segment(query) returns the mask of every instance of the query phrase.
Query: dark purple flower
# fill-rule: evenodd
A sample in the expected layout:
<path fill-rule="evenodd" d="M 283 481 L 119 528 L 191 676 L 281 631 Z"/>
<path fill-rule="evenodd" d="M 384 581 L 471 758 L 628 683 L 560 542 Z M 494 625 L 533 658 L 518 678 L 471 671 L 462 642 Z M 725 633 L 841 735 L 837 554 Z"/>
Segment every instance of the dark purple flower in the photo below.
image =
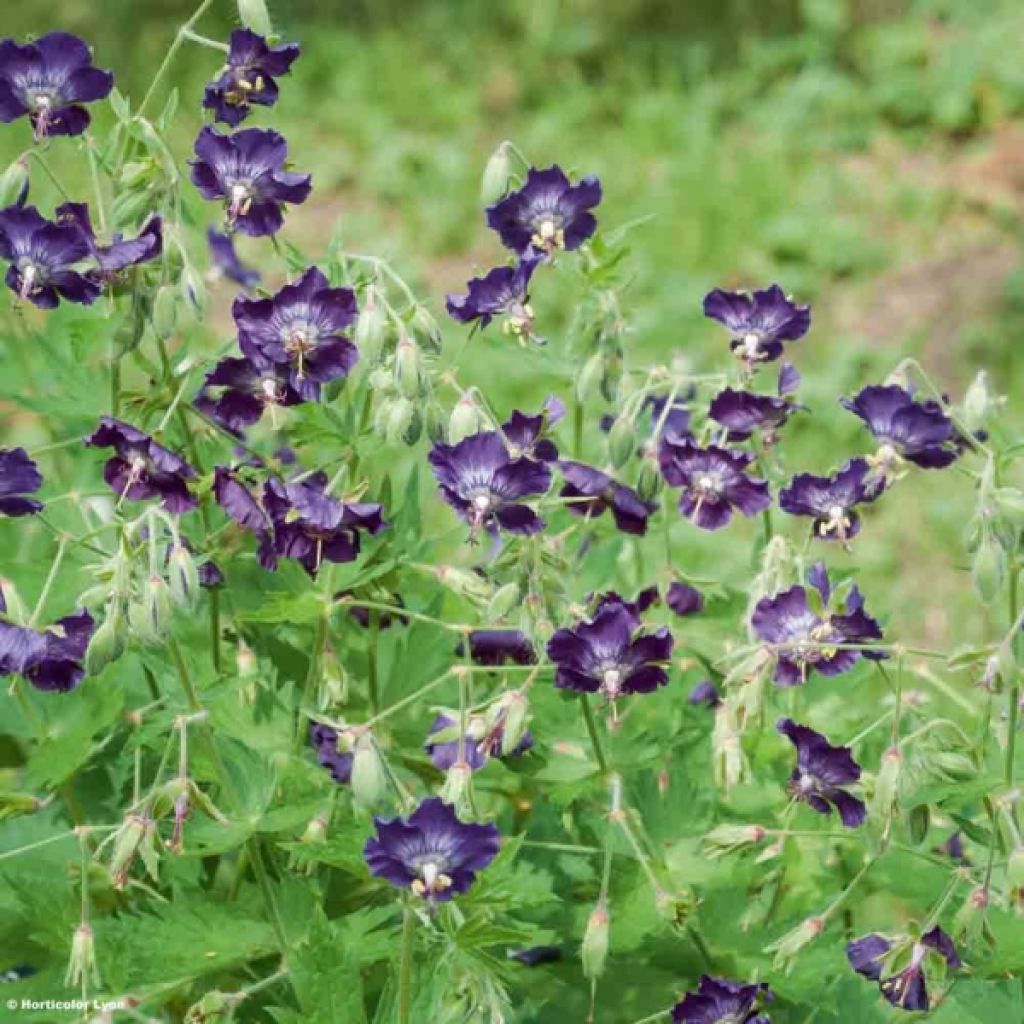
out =
<path fill-rule="evenodd" d="M 525 255 L 532 251 L 549 257 L 560 249 L 575 250 L 593 235 L 596 229 L 596 220 L 590 210 L 601 202 L 602 195 L 600 182 L 592 175 L 573 186 L 563 171 L 556 165 L 544 170 L 530 168 L 522 189 L 510 193 L 487 210 L 487 225 L 497 231 L 504 245 L 518 254 Z"/>
<path fill-rule="evenodd" d="M 270 299 L 236 298 L 232 311 L 238 330 L 241 350 L 260 370 L 277 366 L 289 369 L 291 386 L 304 400 L 318 401 L 322 384 L 348 375 L 358 359 L 358 352 L 354 344 L 340 332 L 355 322 L 357 309 L 355 294 L 348 288 L 331 288 L 322 272 L 313 266 L 296 282 L 285 286 Z"/>
<path fill-rule="evenodd" d="M 945 855 L 958 862 L 964 863 L 968 863 L 963 842 L 962 833 L 960 830 L 956 830 L 937 848 L 935 852 Z"/>
<path fill-rule="evenodd" d="M 757 430 L 761 432 L 766 443 L 773 443 L 777 430 L 783 426 L 789 417 L 798 407 L 785 398 L 726 388 L 714 397 L 709 408 L 709 417 L 726 429 L 726 440 L 733 442 L 746 440 Z"/>
<path fill-rule="evenodd" d="M 558 451 L 555 443 L 545 436 L 546 432 L 564 417 L 566 412 L 564 404 L 555 396 L 548 396 L 540 414 L 532 416 L 515 410 L 501 428 L 512 458 L 528 457 L 545 462 L 552 462 L 558 459 Z"/>
<path fill-rule="evenodd" d="M 55 224 L 45 220 L 34 206 L 12 206 L 0 211 L 0 256 L 10 263 L 5 278 L 8 287 L 23 300 L 27 299 L 40 308 L 55 308 L 61 297 L 69 301 L 90 305 L 100 293 L 100 287 L 94 274 L 73 269 L 93 256 L 89 245 L 76 226 Z"/>
<path fill-rule="evenodd" d="M 647 520 L 657 505 L 643 500 L 634 490 L 616 481 L 608 474 L 579 462 L 562 461 L 557 464 L 565 482 L 560 493 L 561 497 L 569 500 L 566 506 L 571 513 L 588 518 L 597 518 L 610 509 L 618 529 L 628 534 L 645 535 L 647 528 Z"/>
<path fill-rule="evenodd" d="M 468 436 L 453 446 L 438 442 L 434 445 L 428 457 L 445 499 L 471 527 L 471 538 L 482 528 L 495 535 L 500 528 L 516 534 L 533 534 L 543 529 L 545 523 L 533 510 L 520 502 L 523 498 L 544 494 L 550 485 L 551 473 L 546 465 L 528 458 L 514 458 L 510 454 L 501 435 L 496 432 L 481 432 Z"/>
<path fill-rule="evenodd" d="M 469 632 L 470 658 L 475 664 L 489 666 L 498 666 L 508 663 L 523 665 L 536 663 L 536 653 L 531 642 L 521 631 L 512 629 L 482 629 Z"/>
<path fill-rule="evenodd" d="M 659 462 L 663 476 L 672 487 L 682 487 L 679 503 L 680 512 L 702 529 L 715 530 L 725 526 L 730 521 L 734 508 L 749 518 L 772 505 L 768 482 L 747 476 L 745 471 L 754 458 L 753 453 L 727 450 L 713 445 L 702 449 L 688 439 L 676 444 L 663 437 L 659 450 Z"/>
<path fill-rule="evenodd" d="M 135 239 L 126 240 L 119 234 L 114 235 L 110 245 L 101 245 L 94 232 L 87 204 L 68 202 L 56 207 L 56 220 L 59 225 L 69 225 L 78 228 L 98 266 L 98 276 L 105 283 L 115 283 L 124 270 L 157 258 L 162 252 L 162 219 L 158 216 L 152 216 Z"/>
<path fill-rule="evenodd" d="M 213 492 L 216 501 L 230 518 L 260 538 L 262 544 L 271 545 L 270 555 L 272 556 L 272 524 L 266 511 L 246 484 L 241 481 L 236 473 L 223 466 L 216 466 L 214 470 Z"/>
<path fill-rule="evenodd" d="M 673 636 L 666 627 L 660 627 L 652 632 L 643 632 L 638 615 L 626 604 L 618 600 L 605 600 L 597 608 L 592 619 L 555 631 L 547 645 L 548 656 L 557 666 L 555 686 L 580 692 L 602 692 L 610 701 L 625 694 L 652 692 L 669 681 L 666 666 L 673 650 Z"/>
<path fill-rule="evenodd" d="M 963 964 L 950 937 L 936 925 L 915 942 L 905 940 L 898 945 L 878 934 L 870 934 L 849 943 L 846 948 L 848 961 L 855 971 L 870 980 L 878 982 L 880 990 L 887 1001 L 893 1005 L 908 1011 L 927 1011 L 931 1008 L 925 974 L 929 953 L 937 959 L 941 957 L 949 969 L 958 970 Z M 886 961 L 892 956 L 895 960 L 900 953 L 907 951 L 901 947 L 909 947 L 909 962 L 899 970 L 890 973 Z"/>
<path fill-rule="evenodd" d="M 918 402 L 909 391 L 897 385 L 868 386 L 852 399 L 841 399 L 841 404 L 860 418 L 880 443 L 877 453 L 868 459 L 883 482 L 897 472 L 903 459 L 923 468 L 934 469 L 946 467 L 957 458 L 962 443 L 958 430 L 935 401 Z"/>
<path fill-rule="evenodd" d="M 273 364 L 260 369 L 246 357 L 226 357 L 206 376 L 203 386 L 194 401 L 196 408 L 234 434 L 240 435 L 250 426 L 259 421 L 266 409 L 270 406 L 272 418 L 276 406 L 293 406 L 302 402 L 303 398 L 291 385 L 288 368 Z"/>
<path fill-rule="evenodd" d="M 776 283 L 767 289 L 753 292 L 727 292 L 717 288 L 705 296 L 703 307 L 706 316 L 724 325 L 732 334 L 731 347 L 738 356 L 749 363 L 775 360 L 783 354 L 783 341 L 797 340 L 806 334 L 810 325 L 810 306 L 796 306 Z"/>
<path fill-rule="evenodd" d="M 208 126 L 201 130 L 195 143 L 196 160 L 192 161 L 191 179 L 205 199 L 226 201 L 228 225 L 245 234 L 258 237 L 275 234 L 283 224 L 282 205 L 286 203 L 296 204 L 304 202 L 311 190 L 311 176 L 283 170 L 287 154 L 287 142 L 278 132 L 258 129 L 244 129 L 232 135 L 223 135 Z"/>
<path fill-rule="evenodd" d="M 39 490 L 44 482 L 36 464 L 29 456 L 24 448 L 19 447 L 12 449 L 0 449 L 0 515 L 19 517 L 37 513 L 44 507 L 42 502 L 25 496 Z"/>
<path fill-rule="evenodd" d="M 271 106 L 277 102 L 278 90 L 275 79 L 288 73 L 301 50 L 296 43 L 269 47 L 265 38 L 245 28 L 231 31 L 226 66 L 217 79 L 206 86 L 203 107 L 213 111 L 215 120 L 235 127 L 247 117 L 253 104 Z"/>
<path fill-rule="evenodd" d="M 770 597 L 762 598 L 754 608 L 751 624 L 756 636 L 773 646 L 777 661 L 774 677 L 776 683 L 783 686 L 803 685 L 813 669 L 830 678 L 849 671 L 862 656 L 876 658 L 882 656 L 882 652 L 864 651 L 830 645 L 859 645 L 882 639 L 882 630 L 863 608 L 863 598 L 856 586 L 852 588 L 841 608 L 830 610 L 831 588 L 823 563 L 817 563 L 808 574 L 808 581 L 818 593 L 823 608 L 820 613 L 811 607 L 807 589 L 799 584 Z"/>
<path fill-rule="evenodd" d="M 221 232 L 211 226 L 207 231 L 207 240 L 212 260 L 217 272 L 245 289 L 250 289 L 260 282 L 260 275 L 258 271 L 243 264 L 238 257 L 232 236 Z"/>
<path fill-rule="evenodd" d="M 197 506 L 197 500 L 189 491 L 186 481 L 196 476 L 195 470 L 176 454 L 158 443 L 147 434 L 113 417 L 104 416 L 96 430 L 84 440 L 87 445 L 98 447 L 113 447 L 117 453 L 106 462 L 103 474 L 105 480 L 120 499 L 143 500 L 160 497 L 164 508 L 179 515 Z"/>
<path fill-rule="evenodd" d="M 790 515 L 813 517 L 812 536 L 824 540 L 837 540 L 844 542 L 856 536 L 860 529 L 860 518 L 855 506 L 874 501 L 882 492 L 870 483 L 872 468 L 864 458 L 856 458 L 847 462 L 842 469 L 830 476 L 825 477 L 804 473 L 796 475 L 788 486 L 779 491 L 779 506 Z"/>
<path fill-rule="evenodd" d="M 377 834 L 366 841 L 364 857 L 373 875 L 383 878 L 400 889 L 408 889 L 432 903 L 448 901 L 454 894 L 465 892 L 473 883 L 476 873 L 486 867 L 497 856 L 501 837 L 495 825 L 460 822 L 452 807 L 438 798 L 430 798 L 423 801 L 408 819 L 397 818 L 389 820 L 374 818 Z"/>
<path fill-rule="evenodd" d="M 90 114 L 81 104 L 104 99 L 112 91 L 113 73 L 92 67 L 92 51 L 84 41 L 74 35 L 54 31 L 26 45 L 19 45 L 9 38 L 0 42 L 0 121 L 8 123 L 28 114 L 36 140 L 58 135 L 81 135 L 90 123 Z"/>
<path fill-rule="evenodd" d="M 672 1008 L 672 1024 L 771 1024 L 768 1016 L 759 1012 L 760 1003 L 773 1000 L 773 995 L 766 983 L 744 985 L 702 974 L 699 980 L 697 992 L 687 992 L 682 1000 Z"/>
<path fill-rule="evenodd" d="M 660 595 L 656 586 L 652 586 L 639 591 L 631 602 L 614 591 L 608 591 L 596 595 L 592 594 L 587 596 L 587 604 L 592 603 L 592 616 L 606 606 L 617 605 L 624 607 L 635 617 L 639 618 L 644 611 L 660 603 Z"/>
<path fill-rule="evenodd" d="M 649 409 L 651 421 L 650 425 L 652 434 L 661 424 L 660 438 L 665 438 L 669 443 L 678 444 L 687 439 L 692 439 L 690 427 L 692 417 L 688 405 L 689 397 L 677 396 L 673 399 L 671 407 L 666 410 L 670 395 L 659 396 L 649 395 L 644 399 L 643 407 Z"/>
<path fill-rule="evenodd" d="M 797 761 L 789 781 L 789 791 L 796 799 L 806 803 L 819 813 L 830 814 L 832 805 L 837 809 L 845 827 L 855 827 L 861 824 L 866 815 L 866 805 L 842 788 L 859 781 L 862 769 L 854 760 L 849 747 L 832 747 L 825 737 L 807 727 L 785 718 L 777 723 L 778 731 L 787 737 L 797 750 Z"/>
<path fill-rule="evenodd" d="M 699 590 L 683 582 L 673 582 L 668 589 L 666 597 L 667 606 L 677 615 L 683 617 L 699 613 L 704 609 L 704 596 Z"/>
<path fill-rule="evenodd" d="M 721 703 L 721 696 L 714 683 L 709 677 L 698 682 L 690 692 L 687 699 L 689 704 L 694 706 L 702 704 L 711 709 L 718 707 Z"/>
<path fill-rule="evenodd" d="M 350 783 L 354 755 L 350 752 L 340 752 L 338 745 L 339 735 L 337 731 L 326 724 L 315 722 L 311 724 L 309 734 L 311 743 L 315 750 L 318 762 L 338 784 L 346 784 Z"/>
<path fill-rule="evenodd" d="M 67 692 L 77 686 L 83 675 L 82 660 L 93 631 L 94 619 L 83 609 L 76 614 L 62 618 L 42 633 L 35 630 L 0 621 L 0 675 L 20 674 L 39 690 L 50 692 Z"/>
<path fill-rule="evenodd" d="M 479 770 L 489 758 L 500 758 L 506 718 L 502 711 L 492 722 L 482 715 L 471 715 L 467 717 L 466 734 L 463 753 L 465 763 L 474 771 Z M 436 768 L 446 772 L 458 761 L 459 745 L 459 719 L 445 714 L 439 714 L 435 719 L 424 747 Z M 507 756 L 520 756 L 533 747 L 534 739 L 528 730 L 517 745 Z"/>
<path fill-rule="evenodd" d="M 469 280 L 466 294 L 449 293 L 446 297 L 446 307 L 451 317 L 462 324 L 478 321 L 481 328 L 486 328 L 494 316 L 504 315 L 503 330 L 520 341 L 529 340 L 542 345 L 545 341 L 534 333 L 534 314 L 529 302 L 529 283 L 541 258 L 531 254 L 520 259 L 515 266 L 504 266 L 492 269 L 485 276 Z"/>

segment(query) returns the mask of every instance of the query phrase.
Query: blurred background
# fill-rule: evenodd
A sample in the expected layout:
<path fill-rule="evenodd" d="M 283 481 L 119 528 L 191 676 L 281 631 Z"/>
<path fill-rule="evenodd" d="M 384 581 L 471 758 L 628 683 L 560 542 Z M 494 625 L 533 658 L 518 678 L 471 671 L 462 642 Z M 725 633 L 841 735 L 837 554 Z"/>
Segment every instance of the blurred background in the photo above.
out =
<path fill-rule="evenodd" d="M 1021 210 L 1024 205 L 1024 68 L 1017 43 L 1024 39 L 1024 7 L 1016 0 L 534 0 L 492 4 L 469 0 L 275 0 L 270 8 L 283 38 L 301 42 L 304 55 L 281 85 L 281 104 L 248 122 L 286 133 L 296 169 L 314 171 L 314 197 L 289 215 L 285 236 L 316 260 L 336 233 L 350 249 L 388 257 L 443 318 L 443 295 L 504 256 L 482 221 L 477 182 L 487 156 L 503 138 L 513 139 L 535 164 L 600 175 L 606 193 L 599 217 L 605 229 L 640 220 L 630 233 L 632 281 L 623 302 L 632 326 L 629 359 L 667 361 L 681 356 L 706 373 L 726 360 L 723 334 L 701 316 L 700 299 L 709 287 L 781 285 L 814 308 L 813 331 L 795 351 L 812 413 L 787 427 L 786 469 L 822 472 L 869 447 L 869 438 L 835 399 L 883 378 L 904 354 L 918 357 L 955 399 L 982 367 L 999 392 L 1010 395 L 1004 429 L 1012 430 L 1022 371 L 1016 352 L 1024 326 Z M 968 609 L 962 534 L 972 502 L 970 481 L 954 474 L 916 473 L 877 513 L 854 558 L 888 592 L 874 605 L 915 641 L 944 645 L 956 617 L 960 638 L 986 630 L 984 614 Z M 184 0 L 30 0 L 5 7 L 3 31 L 17 37 L 62 28 L 80 33 L 94 45 L 98 65 L 115 69 L 120 90 L 138 100 L 193 2 Z M 445 325 L 450 351 L 461 351 L 460 381 L 486 385 L 500 373 L 505 395 L 531 405 L 569 382 L 558 330 L 571 316 L 571 288 L 547 274 L 534 299 L 549 348 L 524 353 L 493 329 L 462 350 L 465 330 Z M 221 65 L 216 51 L 190 43 L 181 49 L 171 77 L 181 92 L 175 151 L 184 161 L 199 124 L 202 87 Z M 731 541 L 704 538 L 687 553 L 693 571 L 713 576 Z M 235 23 L 234 3 L 224 0 L 195 28 L 207 36 L 223 39 Z M 11 160 L 27 142 L 27 130 L 0 131 L 0 156 Z M 230 339 L 229 291 L 215 305 L 211 332 Z M 214 214 L 196 199 L 191 209 L 199 227 Z M 73 183 L 85 167 L 61 160 L 61 170 Z M 249 260 L 268 262 L 259 243 L 244 250 Z"/>

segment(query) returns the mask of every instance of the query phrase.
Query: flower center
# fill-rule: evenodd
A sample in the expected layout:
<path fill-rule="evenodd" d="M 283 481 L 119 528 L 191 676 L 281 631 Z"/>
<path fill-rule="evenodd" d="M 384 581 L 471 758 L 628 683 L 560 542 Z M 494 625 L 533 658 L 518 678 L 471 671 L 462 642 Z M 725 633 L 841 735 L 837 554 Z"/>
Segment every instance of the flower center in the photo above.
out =
<path fill-rule="evenodd" d="M 531 336 L 533 331 L 534 312 L 529 304 L 512 301 L 507 308 L 507 316 L 503 326 L 504 332 L 510 334 L 519 339 Z"/>
<path fill-rule="evenodd" d="M 754 331 L 747 331 L 740 340 L 740 353 L 742 357 L 751 360 L 759 359 L 761 340 L 761 335 Z"/>
<path fill-rule="evenodd" d="M 39 286 L 37 282 L 40 276 L 40 270 L 34 263 L 26 262 L 21 267 L 21 284 L 18 293 L 20 298 L 24 300 L 30 295 L 39 290 Z"/>
<path fill-rule="evenodd" d="M 720 482 L 715 474 L 709 472 L 705 472 L 697 475 L 694 480 L 693 486 L 697 493 L 702 497 L 717 496 L 720 488 Z"/>
<path fill-rule="evenodd" d="M 492 498 L 490 494 L 486 493 L 478 493 L 472 497 L 471 501 L 474 508 L 478 513 L 483 514 L 490 510 L 492 506 Z"/>
<path fill-rule="evenodd" d="M 834 504 L 828 510 L 828 516 L 826 521 L 822 522 L 819 529 L 820 534 L 824 536 L 834 531 L 840 538 L 845 539 L 851 527 L 851 522 L 844 507 L 838 504 Z"/>
<path fill-rule="evenodd" d="M 534 233 L 530 241 L 534 247 L 550 254 L 556 249 L 565 247 L 565 234 L 558 221 L 553 215 L 549 214 L 534 221 Z"/>
<path fill-rule="evenodd" d="M 608 696 L 614 698 L 620 691 L 623 678 L 621 670 L 618 666 L 612 666 L 604 669 L 602 676 L 602 685 Z"/>
<path fill-rule="evenodd" d="M 816 786 L 816 782 L 813 776 L 804 771 L 800 776 L 797 782 L 797 786 L 801 793 L 805 794 L 814 790 Z"/>
<path fill-rule="evenodd" d="M 250 186 L 241 182 L 235 182 L 230 187 L 228 216 L 231 221 L 240 216 L 245 216 L 251 208 L 253 196 Z"/>
<path fill-rule="evenodd" d="M 413 880 L 410 886 L 413 892 L 420 896 L 428 898 L 451 887 L 452 883 L 451 877 L 441 871 L 443 864 L 434 859 L 428 859 L 415 867 L 420 876 Z"/>

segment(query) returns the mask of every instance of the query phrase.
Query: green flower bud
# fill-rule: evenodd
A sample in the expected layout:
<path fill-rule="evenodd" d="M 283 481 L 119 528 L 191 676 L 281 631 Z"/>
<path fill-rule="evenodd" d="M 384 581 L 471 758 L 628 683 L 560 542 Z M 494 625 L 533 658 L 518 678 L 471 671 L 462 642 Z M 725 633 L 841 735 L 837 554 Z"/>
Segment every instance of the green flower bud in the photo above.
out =
<path fill-rule="evenodd" d="M 663 479 L 659 471 L 657 463 L 652 459 L 646 458 L 642 461 L 637 483 L 637 492 L 644 501 L 652 501 L 657 497 L 663 485 Z"/>
<path fill-rule="evenodd" d="M 474 572 L 450 566 L 435 567 L 435 573 L 440 583 L 455 594 L 481 603 L 489 601 L 491 596 L 490 588 L 487 582 Z"/>
<path fill-rule="evenodd" d="M 374 739 L 369 733 L 363 733 L 356 741 L 354 752 L 351 777 L 351 787 L 355 803 L 364 809 L 371 810 L 377 807 L 383 800 L 387 790 L 387 772 Z"/>
<path fill-rule="evenodd" d="M 581 955 L 584 976 L 591 980 L 599 978 L 604 972 L 608 954 L 610 925 L 607 905 L 602 901 L 594 909 L 589 916 L 582 944 Z"/>
<path fill-rule="evenodd" d="M 0 177 L 0 208 L 6 208 L 16 205 L 28 186 L 29 180 L 28 158 L 21 157 L 10 164 Z"/>
<path fill-rule="evenodd" d="M 716 783 L 727 793 L 738 784 L 746 779 L 749 773 L 749 767 L 742 748 L 741 735 L 734 705 L 728 696 L 716 711 L 712 737 L 713 765 Z"/>
<path fill-rule="evenodd" d="M 880 767 L 875 780 L 872 802 L 872 817 L 885 823 L 884 828 L 887 835 L 892 817 L 897 807 L 902 786 L 903 757 L 898 747 L 889 747 L 882 756 Z"/>
<path fill-rule="evenodd" d="M 928 804 L 920 804 L 911 809 L 908 816 L 908 828 L 912 844 L 919 847 L 927 837 L 930 825 L 930 809 Z"/>
<path fill-rule="evenodd" d="M 173 616 L 173 609 L 169 585 L 162 577 L 154 575 L 145 582 L 142 594 L 128 605 L 128 619 L 132 631 L 144 644 L 159 645 L 163 640 L 171 624 Z"/>
<path fill-rule="evenodd" d="M 151 819 L 137 815 L 128 815 L 116 834 L 112 844 L 112 849 L 109 867 L 116 888 L 123 888 L 127 881 L 128 873 L 135 859 L 147 844 L 151 845 L 155 834 L 154 824 Z"/>
<path fill-rule="evenodd" d="M 472 816 L 472 792 L 473 770 L 465 760 L 455 762 L 447 771 L 444 783 L 439 794 L 442 800 L 452 805 L 460 817 Z"/>
<path fill-rule="evenodd" d="M 424 428 L 428 438 L 433 443 L 438 443 L 446 441 L 445 427 L 442 410 L 436 401 L 432 400 L 427 403 L 424 419 Z"/>
<path fill-rule="evenodd" d="M 708 857 L 712 859 L 735 853 L 748 847 L 760 844 L 766 836 L 765 829 L 758 825 L 740 825 L 726 824 L 718 826 L 705 835 L 702 840 L 702 848 Z"/>
<path fill-rule="evenodd" d="M 985 531 L 973 558 L 972 565 L 972 579 L 976 590 L 984 603 L 990 604 L 999 593 L 1005 574 L 1006 560 L 1004 551 L 989 532 Z"/>
<path fill-rule="evenodd" d="M 367 289 L 365 299 L 357 320 L 354 335 L 354 340 L 362 358 L 369 364 L 377 362 L 380 357 L 388 338 L 388 319 L 380 305 L 376 289 L 372 286 Z"/>
<path fill-rule="evenodd" d="M 529 722 L 529 703 L 526 691 L 516 690 L 507 694 L 503 699 L 502 703 L 505 713 L 504 727 L 502 731 L 501 744 L 501 750 L 502 756 L 507 756 L 513 752 L 522 740 L 527 730 Z"/>
<path fill-rule="evenodd" d="M 99 986 L 101 980 L 97 962 L 93 931 L 89 924 L 83 921 L 74 932 L 69 960 L 64 982 L 65 986 L 75 988 L 85 982 L 93 988 Z"/>
<path fill-rule="evenodd" d="M 481 179 L 480 190 L 480 201 L 485 206 L 492 205 L 504 197 L 508 190 L 513 168 L 510 144 L 506 141 L 502 141 L 487 160 Z"/>
<path fill-rule="evenodd" d="M 43 805 L 39 799 L 33 794 L 7 791 L 0 791 L 0 821 L 5 821 L 11 818 L 34 813 L 40 809 Z"/>
<path fill-rule="evenodd" d="M 971 946 L 981 937 L 985 924 L 990 900 L 987 888 L 978 886 L 970 892 L 954 917 L 952 929 L 954 937 L 967 946 Z"/>
<path fill-rule="evenodd" d="M 620 468 L 628 462 L 633 455 L 636 447 L 636 440 L 633 421 L 620 415 L 613 423 L 608 436 L 608 448 L 610 460 L 615 468 Z"/>
<path fill-rule="evenodd" d="M 582 367 L 575 381 L 575 392 L 577 400 L 584 402 L 599 384 L 604 375 L 604 357 L 602 353 L 598 352 L 589 357 Z"/>
<path fill-rule="evenodd" d="M 503 618 L 520 603 L 521 593 L 520 589 L 516 583 L 512 582 L 504 585 L 496 591 L 487 607 L 486 621 L 494 622 Z"/>
<path fill-rule="evenodd" d="M 137 189 L 150 183 L 156 169 L 156 165 L 154 161 L 147 159 L 139 161 L 132 161 L 125 164 L 121 171 L 120 182 L 123 189 Z"/>
<path fill-rule="evenodd" d="M 448 428 L 448 439 L 450 444 L 454 445 L 466 437 L 476 433 L 482 429 L 483 425 L 479 409 L 472 395 L 468 393 L 463 395 L 455 405 L 450 418 Z"/>
<path fill-rule="evenodd" d="M 766 951 L 775 953 L 774 963 L 775 969 L 788 969 L 799 952 L 816 939 L 821 933 L 824 927 L 824 920 L 819 917 L 810 917 L 785 935 L 776 942 L 766 947 Z"/>
<path fill-rule="evenodd" d="M 273 35 L 273 29 L 268 10 L 265 0 L 238 0 L 238 13 L 243 26 L 260 35 L 266 37 Z"/>
<path fill-rule="evenodd" d="M 123 652 L 125 644 L 124 637 L 124 621 L 120 608 L 114 605 L 107 616 L 91 637 L 85 656 L 85 669 L 90 676 L 98 674 L 105 666 L 118 658 Z"/>
<path fill-rule="evenodd" d="M 166 341 L 173 333 L 177 323 L 179 296 L 174 288 L 170 285 L 164 284 L 157 289 L 153 302 L 152 315 L 152 327 L 158 338 Z"/>
<path fill-rule="evenodd" d="M 325 711 L 333 707 L 346 704 L 348 700 L 349 686 L 349 676 L 333 648 L 329 647 L 325 650 L 321 665 L 321 675 L 319 697 L 318 703 L 321 710 Z"/>
<path fill-rule="evenodd" d="M 168 559 L 168 579 L 172 598 L 180 607 L 191 608 L 197 604 L 200 594 L 199 574 L 193 556 L 182 543 L 173 547 Z"/>
<path fill-rule="evenodd" d="M 415 406 L 407 397 L 398 397 L 390 406 L 385 427 L 385 439 L 392 444 L 406 443 L 406 435 L 412 426 L 416 411 Z"/>
<path fill-rule="evenodd" d="M 974 432 L 984 429 L 996 411 L 1001 400 L 991 391 L 987 372 L 983 370 L 978 372 L 968 389 L 964 397 L 962 414 L 965 425 L 970 431 Z"/>
<path fill-rule="evenodd" d="M 395 363 L 395 382 L 400 392 L 408 399 L 415 399 L 420 395 L 423 387 L 423 378 L 422 355 L 420 348 L 412 338 L 405 336 L 399 340 L 396 348 Z"/>
<path fill-rule="evenodd" d="M 188 792 L 188 779 L 177 776 L 162 784 L 155 792 L 149 806 L 149 814 L 155 820 L 160 820 L 173 813 L 177 801 Z"/>
<path fill-rule="evenodd" d="M 425 306 L 417 305 L 414 312 L 410 325 L 415 333 L 433 353 L 440 353 L 442 345 L 442 335 L 436 319 Z"/>

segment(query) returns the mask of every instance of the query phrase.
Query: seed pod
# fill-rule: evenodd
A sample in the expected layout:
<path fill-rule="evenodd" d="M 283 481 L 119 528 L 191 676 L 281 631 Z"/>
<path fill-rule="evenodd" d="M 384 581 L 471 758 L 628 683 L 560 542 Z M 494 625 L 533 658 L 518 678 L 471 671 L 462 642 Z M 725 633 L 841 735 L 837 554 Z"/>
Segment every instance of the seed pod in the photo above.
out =
<path fill-rule="evenodd" d="M 480 199 L 483 206 L 488 206 L 500 200 L 507 193 L 512 173 L 511 147 L 507 141 L 502 141 L 488 158 L 481 178 L 480 191 Z"/>
<path fill-rule="evenodd" d="M 636 445 L 634 426 L 629 418 L 618 416 L 613 424 L 608 436 L 608 448 L 610 460 L 615 468 L 620 468 L 627 463 L 634 453 Z"/>
<path fill-rule="evenodd" d="M 0 208 L 6 208 L 22 204 L 26 198 L 29 185 L 29 172 L 27 159 L 23 157 L 12 162 L 0 176 Z"/>
<path fill-rule="evenodd" d="M 516 583 L 512 582 L 500 587 L 494 594 L 487 608 L 486 621 L 493 622 L 501 619 L 520 603 L 521 590 Z"/>
<path fill-rule="evenodd" d="M 180 298 L 175 289 L 171 285 L 163 284 L 157 290 L 153 301 L 152 312 L 152 323 L 153 329 L 159 339 L 166 340 L 170 337 L 174 330 L 177 322 L 177 309 Z"/>
<path fill-rule="evenodd" d="M 264 0 L 238 0 L 238 11 L 240 20 L 244 26 L 259 35 L 266 37 L 273 35 L 273 30 L 267 6 Z"/>
<path fill-rule="evenodd" d="M 194 559 L 188 549 L 182 543 L 173 547 L 168 559 L 168 579 L 172 598 L 180 607 L 191 608 L 197 604 L 200 593 L 199 575 Z"/>
<path fill-rule="evenodd" d="M 369 733 L 363 733 L 356 741 L 352 766 L 351 786 L 355 803 L 364 809 L 371 810 L 375 808 L 382 802 L 387 790 L 387 772 L 374 739 Z"/>
<path fill-rule="evenodd" d="M 478 432 L 483 428 L 480 413 L 476 403 L 471 394 L 467 393 L 460 398 L 453 409 L 448 426 L 448 439 L 450 444 L 454 445 L 465 438 Z"/>
<path fill-rule="evenodd" d="M 582 944 L 581 955 L 584 976 L 591 980 L 597 979 L 603 974 L 608 955 L 610 926 L 607 905 L 602 900 L 594 909 L 589 916 Z"/>
<path fill-rule="evenodd" d="M 414 340 L 408 336 L 403 336 L 397 343 L 395 358 L 395 381 L 399 391 L 408 399 L 415 399 L 420 395 L 423 384 L 422 355 L 420 348 Z"/>

